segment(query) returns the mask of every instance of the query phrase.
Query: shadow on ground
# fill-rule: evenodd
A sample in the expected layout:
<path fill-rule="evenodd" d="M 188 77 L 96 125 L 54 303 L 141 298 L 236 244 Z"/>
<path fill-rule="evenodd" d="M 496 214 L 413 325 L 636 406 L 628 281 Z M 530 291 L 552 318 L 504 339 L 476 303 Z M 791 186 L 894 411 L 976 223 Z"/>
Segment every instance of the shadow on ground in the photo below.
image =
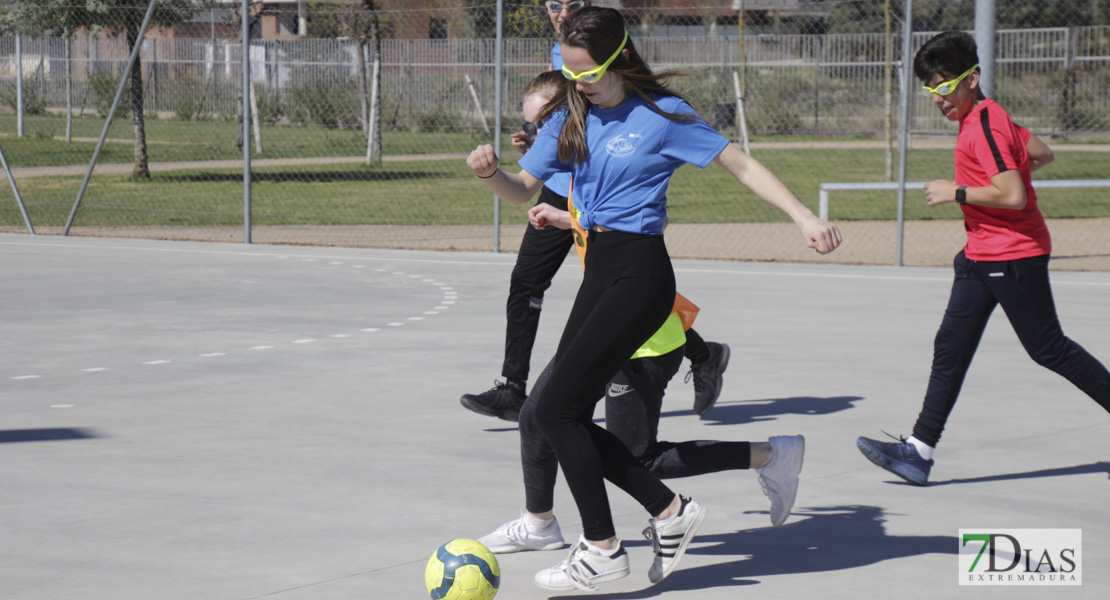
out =
<path fill-rule="evenodd" d="M 761 577 L 853 569 L 889 560 L 932 554 L 958 554 L 958 539 L 954 536 L 891 536 L 885 530 L 885 509 L 876 506 L 855 505 L 811 508 L 795 511 L 794 515 L 802 519 L 779 528 L 764 528 L 717 535 L 697 536 L 688 556 L 721 556 L 733 559 L 712 565 L 679 569 L 661 583 L 641 590 L 611 594 L 587 594 L 591 598 L 602 600 L 630 600 L 656 597 L 671 591 L 690 590 L 758 585 Z M 644 545 L 648 542 L 626 542 L 628 546 Z M 561 597 L 579 597 L 575 594 Z"/>

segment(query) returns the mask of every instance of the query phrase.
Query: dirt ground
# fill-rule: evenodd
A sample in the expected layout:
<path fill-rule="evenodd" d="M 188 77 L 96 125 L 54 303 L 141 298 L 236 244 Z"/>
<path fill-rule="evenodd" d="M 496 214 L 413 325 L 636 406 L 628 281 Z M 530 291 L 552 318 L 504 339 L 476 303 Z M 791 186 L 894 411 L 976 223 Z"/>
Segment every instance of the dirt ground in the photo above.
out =
<path fill-rule="evenodd" d="M 680 258 L 785 262 L 896 265 L 897 224 L 890 221 L 848 221 L 837 223 L 844 236 L 844 244 L 831 255 L 821 256 L 805 247 L 796 227 L 790 223 L 732 224 L 674 224 L 666 231 L 667 245 L 673 257 Z M 254 226 L 251 236 L 251 243 L 478 252 L 493 252 L 494 244 L 491 226 L 401 226 L 363 225 L 359 226 Z M 1054 243 L 1052 269 L 1110 271 L 1110 218 L 1048 220 Z M 906 266 L 948 266 L 966 241 L 965 233 L 959 221 L 910 221 L 905 224 L 902 264 Z M 166 227 L 100 228 L 75 226 L 70 232 L 71 236 L 138 238 L 236 243 L 245 241 L 242 227 Z M 525 225 L 503 225 L 500 232 L 500 252 L 517 253 Z M 40 235 L 61 235 L 61 228 L 44 227 L 35 230 Z M 26 229 L 7 227 L 0 229 L 4 233 L 27 233 Z"/>

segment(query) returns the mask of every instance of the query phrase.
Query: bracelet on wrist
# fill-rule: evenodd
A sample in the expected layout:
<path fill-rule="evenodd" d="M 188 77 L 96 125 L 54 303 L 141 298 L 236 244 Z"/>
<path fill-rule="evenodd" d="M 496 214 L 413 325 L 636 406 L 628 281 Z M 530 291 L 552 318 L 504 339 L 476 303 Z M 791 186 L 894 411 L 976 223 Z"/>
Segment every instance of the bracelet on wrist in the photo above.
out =
<path fill-rule="evenodd" d="M 499 170 L 499 166 L 494 172 L 489 175 L 485 176 L 477 176 L 478 178 L 483 179 L 487 179 L 492 177 L 497 174 L 497 173 L 500 169 Z"/>

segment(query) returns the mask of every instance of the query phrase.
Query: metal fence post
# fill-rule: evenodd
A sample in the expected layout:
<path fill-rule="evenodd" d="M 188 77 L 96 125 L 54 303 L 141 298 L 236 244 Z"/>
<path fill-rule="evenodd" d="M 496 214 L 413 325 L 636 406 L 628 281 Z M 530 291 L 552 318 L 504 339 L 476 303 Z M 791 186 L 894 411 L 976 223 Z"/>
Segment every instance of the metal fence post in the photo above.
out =
<path fill-rule="evenodd" d="M 501 149 L 502 105 L 503 67 L 503 0 L 497 0 L 496 11 L 495 83 L 495 118 L 494 149 L 500 165 Z M 500 253 L 500 198 L 494 194 L 494 228 L 493 253 Z"/>
<path fill-rule="evenodd" d="M 15 198 L 19 207 L 23 219 L 27 227 L 28 231 L 31 235 L 36 235 L 30 218 L 8 163 L 1 147 L 0 149 L 0 164 L 6 175 Z"/>
<path fill-rule="evenodd" d="M 22 35 L 16 32 L 15 39 L 16 62 L 17 110 L 17 136 L 20 138 L 24 137 L 25 131 L 24 112 L 25 114 L 24 91 L 22 45 Z"/>
<path fill-rule="evenodd" d="M 909 126 L 910 101 L 909 92 L 912 74 L 911 63 L 912 37 L 913 30 L 912 23 L 913 0 L 905 0 L 903 35 L 902 78 L 901 101 L 900 146 L 898 174 L 896 252 L 895 266 L 903 266 L 903 257 L 905 214 L 905 191 Z"/>
<path fill-rule="evenodd" d="M 242 49 L 241 64 L 242 76 L 241 80 L 243 144 L 243 203 L 244 225 L 244 243 L 251 244 L 251 143 L 250 132 L 251 110 L 250 95 L 251 91 L 250 80 L 250 35 L 249 0 L 242 0 L 241 4 L 242 38 Z"/>
<path fill-rule="evenodd" d="M 978 48 L 980 71 L 980 87 L 986 97 L 991 97 L 994 91 L 995 75 L 995 58 L 996 11 L 995 0 L 976 0 L 975 7 L 975 16 L 974 35 Z"/>

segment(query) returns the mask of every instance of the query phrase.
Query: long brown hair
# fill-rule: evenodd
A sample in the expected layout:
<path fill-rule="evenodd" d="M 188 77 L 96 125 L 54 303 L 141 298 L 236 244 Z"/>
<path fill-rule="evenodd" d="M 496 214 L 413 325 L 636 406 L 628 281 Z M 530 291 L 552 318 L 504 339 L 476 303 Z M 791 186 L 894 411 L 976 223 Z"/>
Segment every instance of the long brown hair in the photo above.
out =
<path fill-rule="evenodd" d="M 592 59 L 599 65 L 612 56 L 620 45 L 626 31 L 624 19 L 618 10 L 600 7 L 584 7 L 564 20 L 560 27 L 560 41 L 562 45 L 586 49 Z M 666 81 L 681 74 L 670 71 L 656 74 L 638 53 L 630 37 L 623 48 L 629 52 L 626 58 L 622 52 L 608 67 L 607 73 L 614 73 L 622 78 L 626 92 L 636 94 L 654 110 L 669 119 L 686 122 L 698 118 L 694 113 L 670 113 L 661 109 L 649 95 L 684 97 L 667 87 Z M 565 106 L 568 113 L 560 132 L 558 158 L 565 162 L 584 162 L 590 154 L 586 142 L 585 125 L 590 103 L 583 93 L 579 92 L 574 81 L 566 80 L 563 91 L 550 101 L 541 112 L 541 119 L 545 119 L 553 112 Z"/>

